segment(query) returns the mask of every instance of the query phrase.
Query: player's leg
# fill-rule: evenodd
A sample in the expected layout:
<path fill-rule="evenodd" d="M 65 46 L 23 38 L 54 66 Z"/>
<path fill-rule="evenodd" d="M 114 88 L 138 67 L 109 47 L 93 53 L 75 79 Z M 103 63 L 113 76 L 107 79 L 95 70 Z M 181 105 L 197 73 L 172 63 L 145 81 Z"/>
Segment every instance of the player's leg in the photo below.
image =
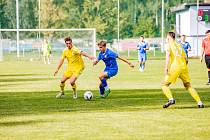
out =
<path fill-rule="evenodd" d="M 142 69 L 144 72 L 145 66 L 145 65 L 147 58 L 146 54 L 147 53 L 143 54 L 142 61 Z"/>
<path fill-rule="evenodd" d="M 191 84 L 189 82 L 187 83 L 183 83 L 185 87 L 193 98 L 197 103 L 198 107 L 200 108 L 204 108 L 204 106 L 196 90 L 192 87 L 191 88 Z"/>
<path fill-rule="evenodd" d="M 72 87 L 73 93 L 73 99 L 77 99 L 77 87 L 75 81 L 76 83 L 77 77 L 74 75 L 73 74 L 70 78 L 70 83 Z"/>
<path fill-rule="evenodd" d="M 45 55 L 43 56 L 44 64 L 46 64 L 46 56 Z"/>
<path fill-rule="evenodd" d="M 165 76 L 164 81 L 162 84 L 162 90 L 165 96 L 167 97 L 168 101 L 167 103 L 163 105 L 163 108 L 166 108 L 173 104 L 175 104 L 175 99 L 174 99 L 171 91 L 169 87 L 171 83 L 174 83 L 178 77 L 179 75 L 179 71 L 174 69 L 175 67 L 172 66 L 170 69 L 169 74 Z"/>
<path fill-rule="evenodd" d="M 168 102 L 163 105 L 163 108 L 166 108 L 173 104 L 175 104 L 175 99 L 174 99 L 171 91 L 169 87 L 170 84 L 172 84 L 166 81 L 164 81 L 162 85 L 162 90 L 165 96 L 167 97 L 168 101 Z"/>
<path fill-rule="evenodd" d="M 204 106 L 197 92 L 194 88 L 191 87 L 189 73 L 188 74 L 188 70 L 187 68 L 185 72 L 184 70 L 184 72 L 180 74 L 180 78 L 183 82 L 184 87 L 186 88 L 195 101 L 196 101 L 199 108 L 203 108 Z"/>
<path fill-rule="evenodd" d="M 104 97 L 108 96 L 109 93 L 107 93 L 111 91 L 110 90 L 107 83 L 108 76 L 108 72 L 104 71 L 100 73 L 99 77 L 100 81 L 99 86 L 100 94 L 103 98 Z"/>
<path fill-rule="evenodd" d="M 77 99 L 77 88 L 76 83 L 75 83 L 78 78 L 81 74 L 84 69 L 83 66 L 82 68 L 73 70 L 72 73 L 71 77 L 70 78 L 70 83 L 72 87 L 73 93 L 73 99 Z"/>
<path fill-rule="evenodd" d="M 142 69 L 143 63 L 143 58 L 142 54 L 139 54 L 140 59 L 139 60 L 140 66 L 139 71 L 143 72 L 143 67 Z"/>
<path fill-rule="evenodd" d="M 60 89 L 61 89 L 59 93 L 56 95 L 56 98 L 60 98 L 64 96 L 65 94 L 64 93 L 64 89 L 66 80 L 70 79 L 68 78 L 70 77 L 65 77 L 67 76 L 63 75 L 60 83 Z"/>
<path fill-rule="evenodd" d="M 96 98 L 102 98 L 100 97 L 104 98 L 105 96 L 105 90 L 103 86 L 102 87 L 102 83 L 100 79 L 99 86 L 99 90 L 100 96 Z"/>
<path fill-rule="evenodd" d="M 210 56 L 205 56 L 205 62 L 207 67 L 208 73 L 208 80 L 207 85 L 210 85 Z"/>
<path fill-rule="evenodd" d="M 47 63 L 50 64 L 50 54 L 48 54 L 47 59 Z"/>
<path fill-rule="evenodd" d="M 140 53 L 138 53 L 138 57 L 139 67 L 139 72 L 141 69 L 141 58 Z"/>

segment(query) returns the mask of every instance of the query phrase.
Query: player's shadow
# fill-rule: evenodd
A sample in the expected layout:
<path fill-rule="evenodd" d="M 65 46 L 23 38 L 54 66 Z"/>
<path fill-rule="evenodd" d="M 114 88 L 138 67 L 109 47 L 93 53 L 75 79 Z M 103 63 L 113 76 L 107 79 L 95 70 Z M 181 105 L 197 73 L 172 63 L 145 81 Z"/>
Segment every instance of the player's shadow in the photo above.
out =
<path fill-rule="evenodd" d="M 37 76 L 38 75 L 39 76 L 44 74 L 0 74 L 0 77 L 16 77 L 29 76 Z"/>
<path fill-rule="evenodd" d="M 41 81 L 48 80 L 52 80 L 52 78 L 8 78 L 6 79 L 0 79 L 0 82 L 20 82 L 33 81 Z"/>
<path fill-rule="evenodd" d="M 11 115 L 13 116 L 17 115 L 38 114 L 46 114 L 60 112 L 87 112 L 94 111 L 92 112 L 111 111 L 119 112 L 126 111 L 132 111 L 162 109 L 162 105 L 168 100 L 164 96 L 161 89 L 143 89 L 141 90 L 113 90 L 109 96 L 105 99 L 96 99 L 95 97 L 98 93 L 98 91 L 93 91 L 94 99 L 90 101 L 85 101 L 82 94 L 86 91 L 78 91 L 78 99 L 76 100 L 72 99 L 72 95 L 71 91 L 66 91 L 66 97 L 62 99 L 56 99 L 55 96 L 57 93 L 57 91 L 33 92 L 6 92 L 8 93 L 0 92 L 0 117 L 6 117 Z M 189 109 L 198 108 L 195 102 L 189 94 L 182 94 L 178 93 L 174 95 L 176 99 L 177 103 L 168 109 Z M 200 95 L 203 100 L 204 104 L 209 102 L 210 98 L 207 93 L 208 93 L 209 89 L 203 90 Z M 205 107 L 210 107 L 207 103 Z"/>
<path fill-rule="evenodd" d="M 7 126 L 5 127 L 12 126 L 27 125 L 29 125 L 37 123 L 41 123 L 52 122 L 48 120 L 25 120 L 23 121 L 14 121 L 4 122 L 0 122 L 0 127 L 4 127 Z"/>
<path fill-rule="evenodd" d="M 182 105 L 184 106 L 176 106 L 169 108 L 172 109 L 201 109 L 196 106 L 198 105 L 192 106 L 188 106 Z M 205 108 L 209 108 L 210 106 L 209 105 L 205 105 Z"/>

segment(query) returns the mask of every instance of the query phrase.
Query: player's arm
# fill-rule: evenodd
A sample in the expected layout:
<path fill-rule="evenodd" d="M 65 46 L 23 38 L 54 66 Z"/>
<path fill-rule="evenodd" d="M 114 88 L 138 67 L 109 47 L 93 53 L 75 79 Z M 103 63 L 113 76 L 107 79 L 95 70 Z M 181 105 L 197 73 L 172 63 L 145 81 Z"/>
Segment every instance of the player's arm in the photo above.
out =
<path fill-rule="evenodd" d="M 99 60 L 95 59 L 97 60 L 94 60 L 93 65 L 94 66 L 98 64 Z"/>
<path fill-rule="evenodd" d="M 54 76 L 56 76 L 56 75 L 63 64 L 64 63 L 64 59 L 62 58 L 59 63 L 55 72 L 54 71 Z"/>
<path fill-rule="evenodd" d="M 204 45 L 205 45 L 203 40 L 201 50 L 201 55 L 200 62 L 204 61 L 203 60 L 204 54 Z"/>
<path fill-rule="evenodd" d="M 94 60 L 96 58 L 92 56 L 91 56 L 87 53 L 83 51 L 80 52 L 81 55 L 86 57 L 91 60 Z"/>
<path fill-rule="evenodd" d="M 188 44 L 188 51 L 191 51 L 191 47 L 189 43 Z"/>
<path fill-rule="evenodd" d="M 126 63 L 131 67 L 134 68 L 134 65 L 126 59 L 122 57 L 118 56 L 118 60 L 119 59 Z"/>
<path fill-rule="evenodd" d="M 149 50 L 148 42 L 147 44 L 146 42 L 146 46 L 145 50 Z"/>
<path fill-rule="evenodd" d="M 141 50 L 141 47 L 138 43 L 137 48 L 137 50 Z"/>
<path fill-rule="evenodd" d="M 168 51 L 166 51 L 166 57 L 165 70 L 165 75 L 168 75 L 169 66 L 170 60 L 170 52 Z"/>

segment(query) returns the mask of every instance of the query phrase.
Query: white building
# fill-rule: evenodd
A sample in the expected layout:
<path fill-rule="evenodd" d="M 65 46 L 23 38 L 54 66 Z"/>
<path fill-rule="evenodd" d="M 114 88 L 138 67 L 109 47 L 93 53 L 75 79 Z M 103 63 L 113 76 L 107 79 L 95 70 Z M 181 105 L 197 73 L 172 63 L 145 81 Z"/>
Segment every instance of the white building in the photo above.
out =
<path fill-rule="evenodd" d="M 171 11 L 176 13 L 176 21 L 175 30 L 178 35 L 185 35 L 187 36 L 186 41 L 189 42 L 192 48 L 192 50 L 193 51 L 189 52 L 189 56 L 200 56 L 200 50 L 202 42 L 202 40 L 205 36 L 205 32 L 210 29 L 210 3 L 202 3 L 204 4 L 199 4 L 198 10 L 197 8 L 197 4 L 185 4 L 175 7 L 172 8 Z"/>

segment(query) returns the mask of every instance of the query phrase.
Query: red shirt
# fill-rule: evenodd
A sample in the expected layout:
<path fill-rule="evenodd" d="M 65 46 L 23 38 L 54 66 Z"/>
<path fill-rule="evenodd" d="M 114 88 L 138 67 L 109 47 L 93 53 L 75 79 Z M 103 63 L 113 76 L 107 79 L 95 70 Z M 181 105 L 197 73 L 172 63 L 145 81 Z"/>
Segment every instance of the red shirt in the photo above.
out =
<path fill-rule="evenodd" d="M 203 42 L 202 43 L 202 48 L 204 49 L 205 55 L 210 55 L 210 39 L 208 38 L 204 38 Z"/>

